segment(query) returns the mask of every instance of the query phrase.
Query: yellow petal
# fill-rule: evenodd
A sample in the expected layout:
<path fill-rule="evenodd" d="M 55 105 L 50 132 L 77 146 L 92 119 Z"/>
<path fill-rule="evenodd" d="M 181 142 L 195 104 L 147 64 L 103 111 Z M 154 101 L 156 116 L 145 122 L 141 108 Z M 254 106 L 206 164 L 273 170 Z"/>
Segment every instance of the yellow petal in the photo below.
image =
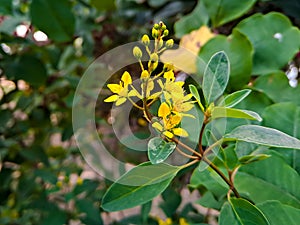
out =
<path fill-rule="evenodd" d="M 119 96 L 117 95 L 113 95 L 109 97 L 104 100 L 104 102 L 114 102 L 118 100 L 119 98 Z"/>
<path fill-rule="evenodd" d="M 148 71 L 147 70 L 143 70 L 141 74 L 141 78 L 140 76 L 141 79 L 146 79 L 150 77 L 150 75 Z"/>
<path fill-rule="evenodd" d="M 174 134 L 169 131 L 166 131 L 162 133 L 164 134 L 164 135 L 169 138 L 173 138 L 174 135 L 172 135 Z"/>
<path fill-rule="evenodd" d="M 171 112 L 169 107 L 167 103 L 165 102 L 163 102 L 160 106 L 158 110 L 158 115 L 159 117 L 163 117 L 163 118 L 168 116 Z"/>
<path fill-rule="evenodd" d="M 132 80 L 130 74 L 126 71 L 125 71 L 122 76 L 121 79 L 124 83 L 124 87 L 130 85 L 128 84 L 132 84 Z"/>
<path fill-rule="evenodd" d="M 175 84 L 181 87 L 183 86 L 185 82 L 183 81 L 176 81 Z"/>
<path fill-rule="evenodd" d="M 169 71 L 164 73 L 164 78 L 168 80 L 174 80 L 175 79 L 173 71 Z"/>
<path fill-rule="evenodd" d="M 107 87 L 114 93 L 118 94 L 122 91 L 123 87 L 118 84 L 108 84 Z"/>
<path fill-rule="evenodd" d="M 124 103 L 124 101 L 125 103 L 127 99 L 124 97 L 120 97 L 116 102 L 116 106 L 118 106 Z"/>
<path fill-rule="evenodd" d="M 182 128 L 175 128 L 173 129 L 172 130 L 172 131 L 175 135 L 185 137 L 189 136 L 188 135 L 187 131 Z"/>
<path fill-rule="evenodd" d="M 128 97 L 135 97 L 133 96 L 140 98 L 141 100 L 142 97 L 138 92 L 136 89 L 134 89 L 130 91 L 129 90 Z"/>
<path fill-rule="evenodd" d="M 162 125 L 158 122 L 154 122 L 152 125 L 152 127 L 156 129 L 161 132 L 163 129 Z"/>
<path fill-rule="evenodd" d="M 174 115 L 169 119 L 172 121 L 170 121 L 173 127 L 177 125 L 181 122 L 182 117 L 178 114 Z"/>

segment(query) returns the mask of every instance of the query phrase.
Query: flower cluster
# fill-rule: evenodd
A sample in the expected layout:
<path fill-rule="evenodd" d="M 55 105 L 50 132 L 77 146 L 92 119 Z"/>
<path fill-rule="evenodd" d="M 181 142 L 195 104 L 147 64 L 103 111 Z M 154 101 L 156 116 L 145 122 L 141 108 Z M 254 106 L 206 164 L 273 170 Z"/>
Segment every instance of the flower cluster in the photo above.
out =
<path fill-rule="evenodd" d="M 155 24 L 152 29 L 152 36 L 154 39 L 154 43 L 150 41 L 149 35 L 143 35 L 141 42 L 144 46 L 149 59 L 145 66 L 142 61 L 143 53 L 141 49 L 136 45 L 133 49 L 133 55 L 138 61 L 141 67 L 140 82 L 140 88 L 133 87 L 131 75 L 127 71 L 123 73 L 119 84 L 108 84 L 107 86 L 114 94 L 104 100 L 106 102 L 115 102 L 116 106 L 118 106 L 124 103 L 128 100 L 133 104 L 133 106 L 143 111 L 145 117 L 152 125 L 156 130 L 166 137 L 172 139 L 174 135 L 186 137 L 188 135 L 187 131 L 180 127 L 183 116 L 192 116 L 188 113 L 193 107 L 193 101 L 191 101 L 192 94 L 186 94 L 183 87 L 184 83 L 183 81 L 177 81 L 173 71 L 173 65 L 166 63 L 163 65 L 163 69 L 158 73 L 157 70 L 159 63 L 159 56 L 164 50 L 173 46 L 174 42 L 172 39 L 165 41 L 163 39 L 169 32 L 164 24 L 161 21 L 159 24 Z M 158 109 L 157 117 L 151 114 L 149 108 L 157 99 L 161 103 Z M 133 97 L 137 97 L 143 104 L 138 104 L 132 100 Z"/>

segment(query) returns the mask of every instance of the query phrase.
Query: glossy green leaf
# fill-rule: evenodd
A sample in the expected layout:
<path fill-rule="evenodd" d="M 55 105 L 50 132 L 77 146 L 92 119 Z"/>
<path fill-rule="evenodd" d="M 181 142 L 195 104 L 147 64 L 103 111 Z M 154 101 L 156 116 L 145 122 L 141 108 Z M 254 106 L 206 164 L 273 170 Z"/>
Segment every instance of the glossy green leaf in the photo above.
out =
<path fill-rule="evenodd" d="M 218 27 L 239 17 L 248 11 L 253 5 L 256 1 L 257 0 L 245 0 L 241 1 L 237 0 L 217 0 L 213 1 L 209 0 L 203 0 L 204 4 L 207 9 L 207 11 L 214 27 Z"/>
<path fill-rule="evenodd" d="M 283 102 L 292 102 L 300 106 L 300 85 L 299 85 L 295 88 L 293 88 L 289 85 L 289 81 L 287 77 L 284 72 L 278 71 L 280 72 L 277 72 L 262 76 L 258 77 L 259 78 L 255 80 L 253 85 L 255 89 L 266 94 L 272 101 L 276 103 Z"/>
<path fill-rule="evenodd" d="M 180 19 L 174 24 L 174 28 L 175 32 L 177 38 L 181 38 L 184 35 L 190 33 L 190 32 L 199 28 L 204 25 L 207 25 L 208 21 L 208 17 L 205 6 L 204 6 L 202 1 L 199 1 L 193 12 L 185 16 Z"/>
<path fill-rule="evenodd" d="M 262 118 L 255 112 L 247 110 L 238 109 L 223 107 L 214 107 L 212 110 L 212 119 L 223 118 L 227 118 L 225 117 L 232 118 L 237 118 L 248 119 L 253 120 L 262 121 Z"/>
<path fill-rule="evenodd" d="M 202 87 L 204 96 L 207 104 L 208 105 L 213 102 L 219 97 L 222 95 L 227 85 L 229 78 L 229 73 L 230 69 L 229 60 L 225 52 L 221 51 L 214 54 L 209 61 L 208 64 L 205 69 L 204 74 Z"/>
<path fill-rule="evenodd" d="M 272 156 L 264 160 L 242 166 L 237 173 L 234 180 L 236 188 L 242 196 L 244 195 L 256 203 L 262 203 L 268 200 L 277 200 L 283 203 L 299 208 L 300 206 L 300 181 L 299 174 L 292 168 L 275 152 L 270 151 L 266 154 L 268 154 Z"/>
<path fill-rule="evenodd" d="M 300 149 L 300 140 L 299 140 L 284 133 L 275 129 L 265 127 L 256 125 L 243 125 L 236 128 L 230 133 L 226 135 L 225 134 L 225 139 L 232 140 L 243 141 L 273 147 L 291 148 Z"/>
<path fill-rule="evenodd" d="M 197 89 L 194 85 L 190 84 L 189 87 L 190 92 L 196 100 L 201 110 L 204 111 L 204 108 L 201 102 L 201 99 L 199 93 Z"/>
<path fill-rule="evenodd" d="M 247 155 L 240 158 L 239 157 L 239 162 L 242 164 L 247 164 L 263 160 L 269 158 L 270 156 L 266 154 L 257 154 L 255 155 Z"/>
<path fill-rule="evenodd" d="M 293 27 L 291 23 L 287 17 L 280 13 L 272 12 L 265 15 L 260 14 L 256 14 L 243 20 L 239 23 L 235 29 L 237 29 L 248 37 L 252 44 L 254 48 L 253 69 L 253 73 L 259 75 L 269 73 L 278 70 L 287 64 L 299 50 L 300 44 L 300 33 L 299 28 Z"/>
<path fill-rule="evenodd" d="M 300 209 L 296 208 L 283 204 L 278 201 L 267 201 L 256 205 L 264 214 L 272 225 L 281 225 L 285 224 L 292 225 L 298 225 L 300 220 Z"/>
<path fill-rule="evenodd" d="M 148 143 L 148 157 L 151 163 L 153 164 L 157 164 L 162 162 L 166 160 L 171 153 L 175 150 L 176 146 L 177 145 L 173 142 L 167 142 L 163 139 L 160 137 L 153 137 Z"/>
<path fill-rule="evenodd" d="M 165 190 L 169 184 L 176 175 L 180 168 L 166 164 L 155 164 L 145 163 L 136 167 L 129 171 L 116 181 L 107 191 L 103 197 L 102 202 L 102 208 L 107 211 L 117 211 L 125 209 L 134 207 L 145 203 L 151 200 Z"/>
<path fill-rule="evenodd" d="M 224 51 L 229 58 L 230 66 L 230 77 L 228 87 L 233 90 L 237 90 L 242 87 L 249 82 L 251 75 L 252 70 L 252 66 L 253 48 L 251 43 L 245 35 L 234 29 L 232 34 L 230 36 L 218 35 L 207 42 L 201 49 L 199 53 L 199 57 L 203 59 L 207 63 L 211 55 L 218 51 Z M 199 65 L 198 68 L 200 74 L 202 74 L 202 65 Z"/>
<path fill-rule="evenodd" d="M 236 224 L 241 225 L 270 225 L 270 224 L 267 219 L 261 211 L 261 210 L 247 200 L 240 198 L 230 198 L 229 203 L 225 203 L 221 211 L 219 222 L 220 225 L 229 225 L 227 224 L 234 225 Z"/>
<path fill-rule="evenodd" d="M 222 100 L 219 105 L 222 106 L 228 107 L 229 108 L 233 107 L 239 103 L 247 97 L 251 92 L 251 90 L 249 89 L 244 89 L 235 92 L 228 95 L 223 99 Z"/>
<path fill-rule="evenodd" d="M 71 2 L 67 0 L 50 0 L 52 1 L 44 0 L 33 0 L 30 6 L 30 13 L 33 25 L 42 31 L 47 34 L 50 39 L 57 42 L 63 42 L 70 41 L 73 36 L 75 28 L 75 18 L 71 6 Z"/>
<path fill-rule="evenodd" d="M 263 121 L 263 125 L 277 129 L 282 131 L 290 135 L 299 139 L 300 137 L 300 107 L 290 102 L 284 103 L 278 103 L 270 106 L 266 108 L 262 115 L 264 119 Z M 288 163 L 291 166 L 299 172 L 300 172 L 300 152 L 296 150 L 292 149 L 278 149 L 277 151 L 281 153 Z"/>
<path fill-rule="evenodd" d="M 223 199 L 219 201 L 215 197 L 210 191 L 206 191 L 202 196 L 201 194 L 201 198 L 200 198 L 195 202 L 198 204 L 199 204 L 204 207 L 211 208 L 218 210 L 220 210 L 224 202 L 224 200 Z"/>

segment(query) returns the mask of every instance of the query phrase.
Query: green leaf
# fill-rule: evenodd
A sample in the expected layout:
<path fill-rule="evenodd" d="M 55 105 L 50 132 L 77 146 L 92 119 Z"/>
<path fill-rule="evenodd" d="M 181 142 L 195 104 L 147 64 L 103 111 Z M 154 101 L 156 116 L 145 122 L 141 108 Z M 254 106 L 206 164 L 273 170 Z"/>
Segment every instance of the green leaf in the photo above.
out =
<path fill-rule="evenodd" d="M 218 199 L 220 199 L 225 196 L 228 191 L 228 186 L 222 178 L 213 170 L 210 167 L 205 170 L 199 170 L 199 168 L 195 169 L 191 177 L 189 187 L 193 188 L 194 189 L 199 188 L 203 186 L 208 190 Z"/>
<path fill-rule="evenodd" d="M 284 133 L 275 129 L 265 127 L 256 125 L 243 125 L 236 128 L 230 133 L 226 135 L 225 134 L 225 139 L 243 141 L 273 147 L 291 148 L 300 149 L 300 142 L 299 140 Z"/>
<path fill-rule="evenodd" d="M 262 118 L 255 112 L 247 110 L 238 109 L 222 107 L 214 107 L 212 110 L 212 119 L 223 118 L 229 117 L 230 118 L 240 118 L 253 120 L 262 121 Z"/>
<path fill-rule="evenodd" d="M 283 102 L 292 102 L 300 106 L 300 86 L 299 84 L 296 88 L 292 88 L 289 84 L 289 81 L 287 77 L 284 72 L 280 71 L 266 75 L 258 77 L 259 78 L 254 81 L 253 87 L 257 90 L 266 94 L 272 101 L 276 103 Z"/>
<path fill-rule="evenodd" d="M 151 163 L 153 164 L 157 164 L 162 162 L 166 160 L 171 153 L 173 152 L 176 147 L 176 144 L 173 142 L 167 142 L 161 138 L 159 137 L 153 137 L 148 143 L 148 157 Z"/>
<path fill-rule="evenodd" d="M 203 82 L 202 86 L 203 90 L 203 92 L 207 105 L 209 105 L 222 95 L 227 85 L 229 77 L 229 70 L 230 72 L 228 56 L 222 51 L 214 54 L 209 61 L 204 72 Z"/>
<path fill-rule="evenodd" d="M 239 157 L 239 162 L 242 164 L 248 164 L 259 161 L 266 159 L 270 157 L 270 155 L 264 154 L 258 154 L 254 155 L 247 155 L 240 158 Z"/>
<path fill-rule="evenodd" d="M 238 225 L 270 225 L 270 224 L 267 219 L 264 215 L 260 210 L 260 209 L 246 200 L 241 198 L 233 198 L 229 200 L 229 203 L 225 203 L 221 211 L 219 222 L 220 225 L 229 225 L 227 224 L 233 225 L 237 224 Z"/>
<path fill-rule="evenodd" d="M 300 220 L 300 209 L 296 208 L 283 204 L 278 201 L 267 201 L 256 205 L 264 214 L 272 225 L 281 225 L 285 224 L 292 225 L 298 225 Z"/>
<path fill-rule="evenodd" d="M 152 205 L 152 201 L 148 201 L 150 202 L 147 202 L 141 206 L 141 214 L 142 224 L 147 224 L 147 223 L 151 209 Z"/>
<path fill-rule="evenodd" d="M 220 26 L 237 18 L 241 16 L 249 10 L 253 5 L 256 1 L 257 0 L 242 0 L 244 1 L 237 0 L 217 0 L 213 1 L 209 0 L 203 0 L 204 4 L 207 9 L 207 11 L 214 27 L 216 27 Z"/>
<path fill-rule="evenodd" d="M 239 103 L 248 96 L 251 92 L 251 90 L 249 89 L 243 89 L 245 90 L 240 90 L 235 92 L 228 95 L 221 101 L 219 105 L 221 106 L 225 106 L 226 107 L 231 108 L 238 104 Z"/>
<path fill-rule="evenodd" d="M 10 79 L 18 79 L 27 81 L 29 84 L 34 85 L 41 85 L 46 81 L 47 77 L 47 71 L 43 62 L 34 56 L 28 55 L 22 55 L 22 56 L 14 58 L 14 59 L 7 67 L 6 72 L 6 76 Z"/>
<path fill-rule="evenodd" d="M 103 197 L 102 202 L 102 208 L 107 211 L 117 211 L 137 206 L 145 203 L 151 200 L 165 190 L 169 184 L 176 175 L 180 168 L 166 164 L 155 164 L 145 163 L 136 167 L 129 171 L 116 181 L 107 191 Z"/>
<path fill-rule="evenodd" d="M 183 17 L 177 21 L 174 25 L 175 34 L 177 38 L 181 38 L 184 35 L 190 33 L 190 32 L 199 28 L 203 25 L 207 25 L 208 21 L 208 16 L 204 5 L 202 1 L 199 1 L 193 12 Z"/>
<path fill-rule="evenodd" d="M 12 0 L 1 0 L 0 9 L 0 14 L 4 15 L 8 15 L 11 14 L 12 10 Z"/>
<path fill-rule="evenodd" d="M 231 89 L 236 90 L 241 89 L 244 85 L 248 83 L 251 77 L 252 67 L 253 48 L 251 43 L 245 35 L 234 29 L 232 34 L 230 36 L 218 35 L 210 40 L 200 49 L 199 56 L 201 58 L 207 63 L 212 54 L 219 51 L 224 51 L 227 55 L 229 59 L 230 65 L 230 77 L 228 87 Z M 202 74 L 202 65 L 198 65 L 198 69 L 200 74 Z M 243 49 L 243 51 L 240 50 Z"/>
<path fill-rule="evenodd" d="M 256 203 L 260 203 L 264 202 L 268 200 L 277 200 L 284 204 L 287 204 L 299 208 L 300 206 L 300 181 L 299 174 L 287 164 L 285 162 L 276 152 L 268 151 L 267 154 L 272 156 L 264 160 L 242 166 L 237 173 L 234 181 L 236 188 L 242 196 L 246 196 L 250 199 Z"/>
<path fill-rule="evenodd" d="M 255 74 L 260 75 L 272 72 L 278 70 L 287 64 L 299 50 L 300 44 L 300 32 L 298 28 L 292 26 L 292 25 L 288 18 L 281 13 L 272 12 L 265 15 L 256 14 L 241 21 L 236 27 L 239 31 L 247 36 L 251 42 L 254 48 L 253 69 L 252 73 Z"/>
<path fill-rule="evenodd" d="M 218 201 L 212 193 L 213 192 L 207 191 L 195 202 L 198 204 L 199 204 L 204 207 L 211 208 L 215 209 L 220 210 L 224 202 L 225 201 Z"/>
<path fill-rule="evenodd" d="M 266 108 L 262 115 L 264 119 L 263 121 L 263 125 L 280 130 L 290 135 L 299 139 L 300 137 L 300 107 L 290 102 L 285 103 L 278 103 L 270 106 Z M 286 160 L 289 165 L 290 165 L 300 173 L 300 152 L 296 150 L 292 149 L 278 149 L 277 151 L 281 153 Z"/>
<path fill-rule="evenodd" d="M 204 112 L 204 108 L 201 102 L 201 99 L 199 93 L 197 89 L 194 85 L 190 84 L 189 87 L 190 92 L 196 100 L 201 110 Z"/>
<path fill-rule="evenodd" d="M 33 0 L 30 6 L 30 13 L 33 25 L 34 25 L 42 31 L 47 34 L 50 39 L 57 42 L 65 42 L 71 40 L 73 36 L 75 28 L 75 18 L 71 8 L 71 2 L 67 0 L 50 0 L 52 1 L 44 0 Z"/>
<path fill-rule="evenodd" d="M 75 204 L 79 211 L 85 215 L 81 216 L 81 221 L 85 223 L 86 224 L 92 224 L 103 225 L 103 222 L 100 216 L 100 212 L 99 207 L 96 207 L 93 200 L 82 198 L 84 199 L 76 199 Z"/>

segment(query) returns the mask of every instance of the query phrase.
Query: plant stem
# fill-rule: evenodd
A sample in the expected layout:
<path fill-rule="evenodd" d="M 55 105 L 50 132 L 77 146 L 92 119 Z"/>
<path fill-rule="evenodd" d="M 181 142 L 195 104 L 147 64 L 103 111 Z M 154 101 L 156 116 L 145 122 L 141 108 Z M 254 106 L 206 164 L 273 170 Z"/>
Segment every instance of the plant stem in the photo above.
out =
<path fill-rule="evenodd" d="M 199 153 L 202 155 L 204 154 L 204 151 L 202 145 L 202 141 L 204 133 L 205 127 L 206 127 L 206 123 L 203 122 L 200 132 L 198 144 Z M 204 115 L 204 119 L 205 121 L 205 117 Z"/>
<path fill-rule="evenodd" d="M 181 146 L 192 153 L 198 156 L 199 159 L 203 158 L 202 157 L 202 155 L 188 146 L 177 139 L 178 138 L 173 137 L 171 140 L 175 142 L 177 144 Z"/>
<path fill-rule="evenodd" d="M 233 181 L 232 183 L 231 177 L 229 180 L 225 175 L 218 167 L 205 157 L 202 158 L 202 159 L 223 179 L 228 185 L 233 192 L 236 197 L 239 198 L 240 198 L 240 195 L 234 186 Z"/>
<path fill-rule="evenodd" d="M 176 146 L 176 150 L 182 155 L 188 158 L 193 159 L 199 159 L 199 157 L 191 155 L 189 155 L 184 152 L 179 148 Z"/>

